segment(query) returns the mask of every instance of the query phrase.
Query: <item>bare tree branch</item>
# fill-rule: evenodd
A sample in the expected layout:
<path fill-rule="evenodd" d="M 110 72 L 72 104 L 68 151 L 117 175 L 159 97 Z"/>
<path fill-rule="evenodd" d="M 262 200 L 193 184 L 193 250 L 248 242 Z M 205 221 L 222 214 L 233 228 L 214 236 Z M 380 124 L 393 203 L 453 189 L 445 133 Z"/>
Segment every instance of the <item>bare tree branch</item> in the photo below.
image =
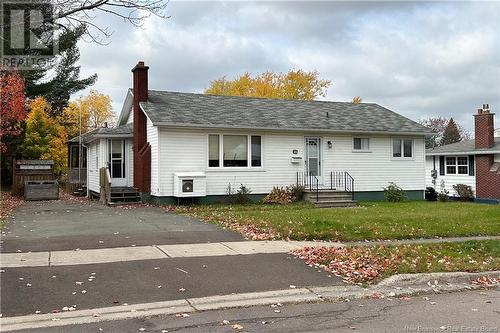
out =
<path fill-rule="evenodd" d="M 107 40 L 111 37 L 112 33 L 108 27 L 99 26 L 98 24 L 93 22 L 98 12 L 104 13 L 122 19 L 126 22 L 136 27 L 142 27 L 148 17 L 154 16 L 165 19 L 169 18 L 166 13 L 166 10 L 169 0 L 46 0 L 54 5 L 56 13 L 52 24 L 59 29 L 72 29 L 80 25 L 85 24 L 87 28 L 85 35 L 93 42 L 100 44 L 107 44 Z"/>

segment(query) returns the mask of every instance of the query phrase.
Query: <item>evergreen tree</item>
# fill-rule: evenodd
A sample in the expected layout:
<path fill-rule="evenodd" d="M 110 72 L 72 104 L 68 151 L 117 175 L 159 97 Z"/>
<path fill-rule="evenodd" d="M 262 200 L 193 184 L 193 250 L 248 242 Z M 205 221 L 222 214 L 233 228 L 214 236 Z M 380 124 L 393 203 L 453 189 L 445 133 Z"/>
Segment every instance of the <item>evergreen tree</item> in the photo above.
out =
<path fill-rule="evenodd" d="M 86 88 L 94 83 L 97 78 L 96 74 L 86 78 L 80 78 L 80 66 L 76 64 L 79 61 L 80 55 L 77 45 L 78 40 L 85 34 L 85 26 L 81 26 L 72 30 L 68 30 L 61 34 L 59 38 L 59 54 L 56 59 L 56 63 L 54 67 L 47 66 L 38 68 L 37 70 L 25 71 L 22 74 L 25 80 L 26 92 L 27 97 L 31 99 L 41 96 L 45 98 L 51 106 L 51 115 L 56 116 L 60 115 L 62 111 L 68 104 L 71 95 Z"/>
<path fill-rule="evenodd" d="M 453 118 L 450 118 L 450 119 L 444 131 L 443 136 L 442 135 L 440 146 L 445 145 L 457 142 L 460 142 L 462 139 L 459 129 Z"/>

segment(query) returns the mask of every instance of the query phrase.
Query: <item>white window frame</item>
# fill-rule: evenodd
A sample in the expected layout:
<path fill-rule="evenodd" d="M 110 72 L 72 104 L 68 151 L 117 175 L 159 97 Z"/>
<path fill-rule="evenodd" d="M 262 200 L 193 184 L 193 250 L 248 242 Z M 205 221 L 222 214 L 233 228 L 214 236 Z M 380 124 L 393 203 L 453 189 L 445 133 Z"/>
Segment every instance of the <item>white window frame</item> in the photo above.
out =
<path fill-rule="evenodd" d="M 402 137 L 392 137 L 390 142 L 391 146 L 391 159 L 394 160 L 415 160 L 415 140 L 414 138 Z M 412 157 L 404 157 L 404 140 L 411 140 Z M 400 154 L 401 152 L 401 157 L 395 157 L 394 154 L 394 141 L 396 140 L 400 140 L 401 142 L 401 149 Z"/>
<path fill-rule="evenodd" d="M 462 176 L 469 176 L 469 159 L 467 155 L 458 155 L 456 156 L 445 156 L 445 175 Z M 467 172 L 465 173 L 459 173 L 458 168 L 460 166 L 466 166 L 467 168 Z M 455 168 L 456 173 L 448 173 L 448 165 L 456 167 Z M 458 164 L 458 159 L 460 158 L 465 158 L 466 160 L 466 164 Z M 448 158 L 454 158 L 455 160 L 455 164 L 448 164 Z"/>
<path fill-rule="evenodd" d="M 365 137 L 357 136 L 356 137 L 352 137 L 352 152 L 357 153 L 370 153 L 372 152 L 370 146 L 371 148 L 371 141 L 369 137 Z M 354 143 L 355 139 L 359 139 L 364 140 L 364 139 L 368 141 L 368 148 L 366 149 L 360 148 L 362 149 L 355 149 Z"/>
<path fill-rule="evenodd" d="M 229 171 L 258 171 L 263 169 L 264 165 L 264 136 L 260 134 L 252 134 L 230 133 L 209 133 L 206 137 L 207 146 L 206 163 L 206 167 L 208 171 L 220 170 Z M 224 139 L 222 138 L 226 135 L 227 136 L 247 136 L 247 157 L 248 165 L 245 167 L 225 167 L 223 164 L 223 150 L 224 148 L 223 143 Z M 210 153 L 209 136 L 212 135 L 219 135 L 219 167 L 213 167 L 209 166 L 209 157 Z M 252 162 L 251 139 L 252 136 L 259 136 L 261 139 L 261 166 L 252 166 Z"/>

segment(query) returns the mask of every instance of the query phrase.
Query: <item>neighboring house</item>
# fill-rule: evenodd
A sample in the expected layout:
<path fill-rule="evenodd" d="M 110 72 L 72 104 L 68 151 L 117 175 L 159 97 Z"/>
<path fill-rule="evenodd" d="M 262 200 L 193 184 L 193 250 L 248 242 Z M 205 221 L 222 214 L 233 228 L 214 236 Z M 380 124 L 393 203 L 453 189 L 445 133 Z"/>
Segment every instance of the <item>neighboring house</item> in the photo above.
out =
<path fill-rule="evenodd" d="M 425 136 L 431 134 L 430 130 L 407 118 L 376 104 L 367 103 L 355 104 L 345 102 L 307 101 L 236 97 L 148 90 L 148 67 L 141 61 L 133 69 L 133 89 L 129 90 L 120 114 L 117 127 L 93 134 L 83 140 L 88 152 L 87 165 L 88 193 L 96 196 L 100 193 L 99 168 L 108 167 L 112 187 L 136 187 L 140 193 L 160 202 L 174 202 L 179 197 L 196 197 L 198 202 L 212 202 L 225 198 L 229 185 L 235 190 L 243 183 L 257 199 L 272 191 L 273 186 L 288 186 L 312 178 L 319 188 L 334 188 L 342 191 L 348 177 L 354 178 L 354 197 L 358 200 L 377 200 L 383 198 L 383 188 L 393 181 L 406 191 L 410 199 L 423 199 L 425 187 Z"/>
<path fill-rule="evenodd" d="M 452 185 L 463 184 L 471 186 L 478 201 L 487 201 L 500 202 L 500 138 L 494 136 L 494 114 L 489 111 L 488 106 L 484 105 L 474 116 L 475 130 L 475 139 L 459 142 L 426 150 L 426 180 L 427 186 L 433 187 L 438 191 L 447 190 L 453 196 L 457 195 Z"/>

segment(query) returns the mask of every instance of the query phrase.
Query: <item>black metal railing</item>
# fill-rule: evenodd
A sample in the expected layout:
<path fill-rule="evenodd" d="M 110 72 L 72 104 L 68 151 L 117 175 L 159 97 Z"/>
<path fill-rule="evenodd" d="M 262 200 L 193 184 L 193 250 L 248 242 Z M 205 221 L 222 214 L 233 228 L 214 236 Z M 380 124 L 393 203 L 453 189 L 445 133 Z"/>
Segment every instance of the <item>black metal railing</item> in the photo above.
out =
<path fill-rule="evenodd" d="M 304 186 L 305 189 L 307 189 L 312 192 L 315 192 L 316 196 L 316 201 L 320 200 L 319 199 L 319 178 L 311 173 L 303 172 L 297 172 L 297 180 L 296 184 L 299 186 Z"/>
<path fill-rule="evenodd" d="M 316 193 L 316 198 L 319 199 L 319 190 L 343 190 L 351 195 L 352 200 L 354 200 L 354 179 L 348 172 L 344 171 L 331 171 L 329 177 L 329 185 L 328 180 L 324 179 L 324 184 L 322 184 L 320 189 L 319 178 L 313 175 L 306 172 L 297 172 L 297 185 L 303 186 L 308 190 Z"/>
<path fill-rule="evenodd" d="M 348 172 L 344 172 L 344 176 L 345 178 L 344 183 L 344 187 L 345 191 L 351 194 L 351 198 L 354 202 L 354 179 Z"/>

